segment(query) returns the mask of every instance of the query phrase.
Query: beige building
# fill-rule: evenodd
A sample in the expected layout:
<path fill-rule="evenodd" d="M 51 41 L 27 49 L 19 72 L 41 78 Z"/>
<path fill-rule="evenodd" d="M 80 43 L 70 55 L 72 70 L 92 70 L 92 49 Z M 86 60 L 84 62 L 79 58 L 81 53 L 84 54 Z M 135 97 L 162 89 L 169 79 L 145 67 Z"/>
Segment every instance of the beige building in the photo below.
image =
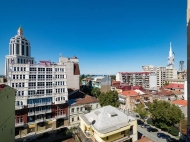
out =
<path fill-rule="evenodd" d="M 106 106 L 101 108 L 100 108 L 90 112 L 86 114 L 80 115 L 80 135 L 85 135 L 86 139 L 82 139 L 83 142 L 86 142 L 88 138 L 92 141 L 97 142 L 119 142 L 123 141 L 128 142 L 133 142 L 137 141 L 137 123 L 136 119 L 123 113 L 116 108 L 111 106 Z"/>
<path fill-rule="evenodd" d="M 0 84 L 0 110 L 1 114 L 0 119 L 0 141 L 5 142 L 14 142 L 15 140 L 15 96 L 16 90 L 10 87 L 3 84 Z"/>
<path fill-rule="evenodd" d="M 148 66 L 142 66 L 142 70 L 145 72 L 152 72 L 156 73 L 157 79 L 157 86 L 160 87 L 164 86 L 165 82 L 172 79 L 176 79 L 178 78 L 177 74 L 177 70 L 173 68 L 163 67 L 155 67 L 151 65 L 146 65 Z"/>
<path fill-rule="evenodd" d="M 80 67 L 79 69 L 79 59 L 75 56 L 72 58 L 68 58 L 60 56 L 59 61 L 61 63 L 65 65 L 66 65 L 67 77 L 67 87 L 70 88 L 78 89 L 80 88 L 79 85 Z"/>
<path fill-rule="evenodd" d="M 71 101 L 71 105 L 69 107 L 69 124 L 72 125 L 76 125 L 80 123 L 79 119 L 79 115 L 90 112 L 91 111 L 97 109 L 101 107 L 98 100 L 95 98 L 91 96 L 87 95 L 83 98 L 81 98 L 70 100 L 68 101 Z"/>

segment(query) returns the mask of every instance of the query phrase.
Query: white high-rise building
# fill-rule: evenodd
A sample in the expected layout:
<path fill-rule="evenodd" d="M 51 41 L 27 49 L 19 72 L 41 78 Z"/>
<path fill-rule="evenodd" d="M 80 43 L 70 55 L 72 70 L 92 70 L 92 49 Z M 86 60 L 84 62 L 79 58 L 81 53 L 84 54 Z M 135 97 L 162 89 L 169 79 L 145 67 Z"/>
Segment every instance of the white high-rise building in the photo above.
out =
<path fill-rule="evenodd" d="M 17 30 L 17 35 L 16 35 L 10 39 L 9 48 L 9 55 L 6 56 L 5 65 L 5 74 L 9 73 L 8 72 L 8 67 L 10 63 L 25 64 L 27 64 L 29 61 L 31 65 L 32 64 L 34 63 L 34 59 L 35 58 L 31 57 L 31 48 L 30 43 L 24 36 L 24 32 L 22 28 L 23 27 L 19 27 L 18 32 Z"/>
<path fill-rule="evenodd" d="M 49 128 L 55 129 L 56 128 L 64 125 L 67 123 L 68 109 L 68 105 L 67 74 L 69 74 L 69 71 L 67 71 L 67 65 L 61 62 L 57 63 L 52 62 L 48 61 L 40 61 L 38 64 L 34 63 L 34 58 L 30 57 L 31 53 L 31 49 L 29 41 L 24 38 L 22 28 L 20 27 L 16 36 L 10 40 L 10 55 L 6 55 L 6 68 L 5 72 L 8 80 L 7 84 L 17 90 L 15 97 L 15 134 L 25 135 L 32 132 L 44 131 Z M 73 84 L 75 81 L 80 82 L 78 80 L 73 80 Z"/>

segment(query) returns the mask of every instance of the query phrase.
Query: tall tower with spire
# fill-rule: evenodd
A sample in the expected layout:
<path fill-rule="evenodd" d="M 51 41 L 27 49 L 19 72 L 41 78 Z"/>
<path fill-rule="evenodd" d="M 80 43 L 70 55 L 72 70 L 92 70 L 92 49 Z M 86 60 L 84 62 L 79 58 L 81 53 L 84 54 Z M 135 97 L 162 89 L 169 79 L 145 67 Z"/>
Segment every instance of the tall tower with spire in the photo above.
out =
<path fill-rule="evenodd" d="M 31 56 L 31 48 L 30 43 L 24 36 L 24 32 L 22 27 L 20 26 L 17 31 L 17 35 L 16 35 L 10 39 L 9 46 L 9 55 L 6 56 L 5 65 L 5 75 L 7 75 L 8 69 L 10 64 L 14 64 L 17 63 L 21 64 L 25 64 L 29 62 L 31 64 L 35 63 L 34 62 L 34 58 L 32 57 Z"/>
<path fill-rule="evenodd" d="M 174 54 L 172 50 L 172 46 L 170 41 L 170 47 L 168 59 L 167 67 L 173 69 L 174 67 Z"/>

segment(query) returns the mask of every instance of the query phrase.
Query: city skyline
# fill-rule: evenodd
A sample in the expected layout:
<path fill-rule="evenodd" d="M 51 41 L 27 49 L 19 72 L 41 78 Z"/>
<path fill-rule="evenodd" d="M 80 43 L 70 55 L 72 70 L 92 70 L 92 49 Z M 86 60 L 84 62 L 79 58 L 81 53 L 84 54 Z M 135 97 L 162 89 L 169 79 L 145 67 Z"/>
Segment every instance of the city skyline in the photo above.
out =
<path fill-rule="evenodd" d="M 142 71 L 142 65 L 167 66 L 168 53 L 170 46 L 170 42 L 172 42 L 172 48 L 175 53 L 175 68 L 178 68 L 180 60 L 186 61 L 186 33 L 186 17 L 184 16 L 186 12 L 186 2 L 177 0 L 159 1 L 154 2 L 147 0 L 138 3 L 127 0 L 128 1 L 100 1 L 92 2 L 82 1 L 78 2 L 73 0 L 69 2 L 54 1 L 54 3 L 48 3 L 38 2 L 38 6 L 30 2 L 20 1 L 16 5 L 9 5 L 12 12 L 6 12 L 9 3 L 7 2 L 3 2 L 0 12 L 3 13 L 1 19 L 5 22 L 0 23 L 1 30 L 0 37 L 0 44 L 1 48 L 0 57 L 1 62 L 0 67 L 0 74 L 4 74 L 4 70 L 5 56 L 8 55 L 9 45 L 9 39 L 17 34 L 17 30 L 21 23 L 24 30 L 24 34 L 31 44 L 31 52 L 36 61 L 43 60 L 50 60 L 53 62 L 58 62 L 59 55 L 61 52 L 63 57 L 70 57 L 77 56 L 79 59 L 81 74 L 116 74 L 117 72 L 128 71 Z M 24 8 L 23 2 L 26 4 Z M 18 12 L 14 15 L 14 11 Z M 185 69 L 187 63 L 185 61 Z"/>

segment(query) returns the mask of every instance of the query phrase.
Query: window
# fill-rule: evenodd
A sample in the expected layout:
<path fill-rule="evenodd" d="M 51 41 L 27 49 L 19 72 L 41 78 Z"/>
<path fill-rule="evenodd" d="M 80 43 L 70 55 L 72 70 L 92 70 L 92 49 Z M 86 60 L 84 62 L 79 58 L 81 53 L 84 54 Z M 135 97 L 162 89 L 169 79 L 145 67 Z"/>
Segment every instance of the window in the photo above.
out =
<path fill-rule="evenodd" d="M 133 126 L 131 126 L 130 129 L 130 131 L 133 131 Z"/>
<path fill-rule="evenodd" d="M 25 75 L 23 75 L 23 79 L 25 79 Z"/>
<path fill-rule="evenodd" d="M 83 108 L 81 106 L 80 110 L 81 112 Z"/>
<path fill-rule="evenodd" d="M 106 140 L 108 140 L 108 137 L 106 137 Z"/>
<path fill-rule="evenodd" d="M 52 82 L 46 82 L 46 86 L 52 86 Z"/>
<path fill-rule="evenodd" d="M 74 108 L 72 108 L 71 112 L 74 112 Z"/>
<path fill-rule="evenodd" d="M 26 67 L 24 67 L 24 71 L 26 71 Z"/>
<path fill-rule="evenodd" d="M 98 104 L 96 104 L 96 108 L 98 108 Z"/>
<path fill-rule="evenodd" d="M 39 73 L 40 72 L 45 71 L 45 68 L 38 68 Z"/>
<path fill-rule="evenodd" d="M 79 121 L 79 116 L 78 119 Z"/>
<path fill-rule="evenodd" d="M 36 68 L 30 68 L 30 71 L 36 71 Z"/>
<path fill-rule="evenodd" d="M 72 123 L 74 120 L 74 118 L 72 118 Z"/>
<path fill-rule="evenodd" d="M 125 133 L 125 131 L 123 131 L 122 130 L 121 135 L 124 135 Z"/>
<path fill-rule="evenodd" d="M 22 75 L 20 75 L 20 79 L 22 79 Z"/>
<path fill-rule="evenodd" d="M 28 48 L 30 47 L 26 46 L 26 56 L 29 56 L 28 52 L 29 52 Z"/>
<path fill-rule="evenodd" d="M 21 71 L 23 71 L 23 67 L 21 67 Z"/>
<path fill-rule="evenodd" d="M 16 44 L 16 54 L 19 54 L 19 44 Z"/>
<path fill-rule="evenodd" d="M 24 91 L 22 91 L 22 96 L 24 96 Z"/>
<path fill-rule="evenodd" d="M 37 94 L 44 94 L 44 90 L 37 90 Z"/>
<path fill-rule="evenodd" d="M 22 45 L 22 55 L 24 55 L 24 45 Z"/>
<path fill-rule="evenodd" d="M 51 94 L 52 93 L 52 89 L 47 89 L 46 92 L 46 94 Z"/>
<path fill-rule="evenodd" d="M 16 71 L 16 67 L 14 67 L 14 71 Z"/>
<path fill-rule="evenodd" d="M 45 83 L 43 82 L 39 82 L 37 83 L 38 85 L 36 86 L 45 86 Z"/>
<path fill-rule="evenodd" d="M 77 108 L 77 113 L 79 110 L 79 108 Z"/>
<path fill-rule="evenodd" d="M 12 83 L 12 87 L 14 88 L 14 83 Z"/>
<path fill-rule="evenodd" d="M 19 67 L 17 67 L 17 71 L 19 71 Z"/>
<path fill-rule="evenodd" d="M 13 79 L 15 79 L 15 75 L 13 75 Z"/>
<path fill-rule="evenodd" d="M 22 87 L 25 87 L 25 83 L 22 83 Z"/>

